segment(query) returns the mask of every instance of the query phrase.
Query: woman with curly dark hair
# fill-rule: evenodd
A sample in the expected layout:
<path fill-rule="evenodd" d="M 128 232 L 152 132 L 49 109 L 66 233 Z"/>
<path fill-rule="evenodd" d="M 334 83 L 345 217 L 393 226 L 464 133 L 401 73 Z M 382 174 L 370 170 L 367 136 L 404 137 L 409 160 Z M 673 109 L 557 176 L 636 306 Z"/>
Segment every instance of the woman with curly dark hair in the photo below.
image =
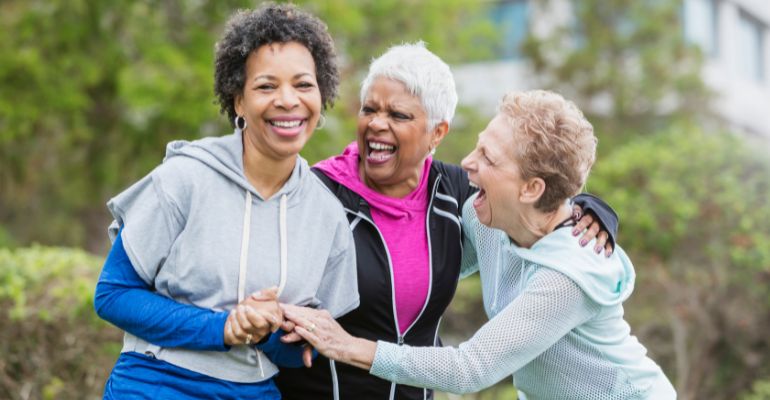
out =
<path fill-rule="evenodd" d="M 323 308 L 338 316 L 358 306 L 355 249 L 343 208 L 298 154 L 323 118 L 321 111 L 331 104 L 336 95 L 339 80 L 333 43 L 322 21 L 290 5 L 267 4 L 254 11 L 240 11 L 232 17 L 216 49 L 215 88 L 218 104 L 234 125 L 234 134 L 188 142 L 170 142 L 164 162 L 141 180 L 109 201 L 108 206 L 115 219 L 109 230 L 114 243 L 99 280 L 95 297 L 95 309 L 102 318 L 125 330 L 123 350 L 105 386 L 104 398 L 233 398 L 281 398 L 272 379 L 279 366 L 301 365 L 300 352 L 280 345 L 274 332 L 284 319 L 276 301 Z M 248 294 L 267 287 L 258 297 Z"/>

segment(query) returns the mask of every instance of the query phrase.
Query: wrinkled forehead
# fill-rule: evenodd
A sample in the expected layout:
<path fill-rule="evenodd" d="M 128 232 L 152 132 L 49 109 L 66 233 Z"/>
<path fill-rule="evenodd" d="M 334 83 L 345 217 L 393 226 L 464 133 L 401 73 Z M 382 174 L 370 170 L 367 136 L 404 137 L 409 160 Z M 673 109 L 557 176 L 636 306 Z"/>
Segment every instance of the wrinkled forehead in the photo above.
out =
<path fill-rule="evenodd" d="M 400 81 L 386 76 L 380 76 L 373 81 L 368 87 L 363 99 L 364 102 L 384 102 L 391 106 L 409 107 L 414 112 L 421 113 L 425 113 L 425 108 L 419 97 L 409 91 L 407 85 Z"/>
<path fill-rule="evenodd" d="M 508 115 L 499 112 L 489 123 L 485 129 L 479 133 L 478 143 L 486 148 L 493 153 L 507 154 L 509 157 L 515 152 L 518 147 L 524 144 L 521 138 L 521 135 L 517 134 L 517 126 Z"/>

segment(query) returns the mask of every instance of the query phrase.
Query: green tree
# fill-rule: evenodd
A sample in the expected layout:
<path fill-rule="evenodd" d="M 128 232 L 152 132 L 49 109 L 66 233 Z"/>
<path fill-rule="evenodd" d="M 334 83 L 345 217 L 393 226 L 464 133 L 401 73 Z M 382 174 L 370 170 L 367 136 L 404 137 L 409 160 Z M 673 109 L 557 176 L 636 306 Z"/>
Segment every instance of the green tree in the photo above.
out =
<path fill-rule="evenodd" d="M 666 366 L 670 376 L 675 377 L 681 398 L 730 399 L 747 390 L 753 381 L 770 373 L 769 339 L 765 333 L 770 327 L 770 301 L 766 289 L 770 276 L 770 227 L 765 222 L 770 216 L 770 162 L 761 154 L 733 135 L 706 133 L 696 126 L 683 124 L 659 132 L 618 149 L 599 162 L 588 184 L 590 188 L 615 206 L 623 221 L 621 243 L 632 255 L 638 274 L 637 292 L 629 303 L 629 318 L 657 360 Z"/>
<path fill-rule="evenodd" d="M 108 198 L 153 169 L 162 159 L 166 142 L 176 139 L 191 139 L 230 132 L 230 127 L 213 103 L 213 47 L 228 16 L 238 8 L 254 7 L 254 1 L 235 0 L 211 2 L 169 1 L 32 0 L 0 2 L 0 29 L 5 39 L 0 43 L 0 99 L 0 243 L 23 245 L 32 242 L 88 246 L 92 250 L 103 249 L 107 216 L 104 204 Z M 317 133 L 303 154 L 312 162 L 339 152 L 353 137 L 355 116 L 358 110 L 358 84 L 369 60 L 394 43 L 424 39 L 432 50 L 449 61 L 484 56 L 484 38 L 492 34 L 489 26 L 477 18 L 466 24 L 465 19 L 483 11 L 483 7 L 472 0 L 386 1 L 329 0 L 324 2 L 298 1 L 326 21 L 336 41 L 343 67 L 343 85 L 337 106 L 329 114 L 329 126 Z"/>
<path fill-rule="evenodd" d="M 689 119 L 695 120 L 707 117 L 709 94 L 700 77 L 702 58 L 698 49 L 686 43 L 681 25 L 682 0 L 657 0 L 643 1 L 621 0 L 587 0 L 566 2 L 571 6 L 570 21 L 555 24 L 549 32 L 530 36 L 523 46 L 523 52 L 546 87 L 556 90 L 578 103 L 594 124 L 606 145 L 622 142 L 635 135 L 652 133 L 674 120 Z M 544 15 L 556 3 L 552 0 L 532 2 Z"/>
<path fill-rule="evenodd" d="M 600 139 L 599 158 L 586 188 L 604 198 L 617 209 L 621 218 L 620 244 L 632 255 L 638 273 L 636 290 L 628 304 L 628 317 L 634 330 L 674 382 L 682 399 L 731 399 L 748 390 L 753 382 L 768 377 L 768 341 L 763 334 L 770 328 L 770 301 L 764 289 L 770 279 L 770 229 L 763 222 L 770 214 L 770 164 L 742 138 L 714 131 L 720 124 L 709 110 L 711 94 L 700 79 L 702 57 L 698 49 L 686 43 L 681 26 L 681 0 L 586 0 L 569 2 L 571 20 L 538 32 L 525 42 L 524 53 L 545 86 L 563 93 L 585 111 Z M 533 2 L 543 12 L 554 5 L 553 1 Z"/>
<path fill-rule="evenodd" d="M 0 219 L 20 245 L 32 240 L 48 243 L 83 245 L 94 232 L 103 237 L 105 217 L 103 204 L 110 195 L 147 172 L 162 159 L 164 144 L 173 138 L 192 138 L 222 131 L 224 126 L 211 102 L 211 68 L 213 36 L 228 10 L 217 3 L 194 6 L 187 2 L 152 2 L 78 0 L 58 1 L 3 2 L 0 14 L 0 28 L 6 38 L 0 45 L 0 90 L 8 95 L 0 97 Z"/>
<path fill-rule="evenodd" d="M 167 141 L 225 134 L 232 130 L 213 102 L 213 48 L 228 16 L 237 9 L 253 7 L 256 2 L 243 0 L 212 1 L 96 0 L 10 0 L 0 2 L 0 118 L 0 305 L 7 311 L 0 319 L 0 398 L 75 398 L 98 397 L 119 349 L 119 331 L 98 320 L 91 302 L 100 262 L 78 250 L 35 247 L 3 248 L 36 242 L 61 245 L 87 246 L 91 251 L 104 252 L 108 217 L 104 204 L 107 199 L 160 164 Z M 479 17 L 486 7 L 473 0 L 394 1 L 390 0 L 331 0 L 323 2 L 297 1 L 326 21 L 336 41 L 343 68 L 341 97 L 329 114 L 328 126 L 316 134 L 303 155 L 312 162 L 340 151 L 354 136 L 354 123 L 358 108 L 358 85 L 370 59 L 384 51 L 390 44 L 424 39 L 430 49 L 449 62 L 486 57 L 493 43 L 491 26 Z M 452 136 L 461 139 L 463 126 L 475 135 L 476 114 L 466 109 L 453 128 Z M 440 149 L 456 161 L 465 150 L 462 143 Z"/>

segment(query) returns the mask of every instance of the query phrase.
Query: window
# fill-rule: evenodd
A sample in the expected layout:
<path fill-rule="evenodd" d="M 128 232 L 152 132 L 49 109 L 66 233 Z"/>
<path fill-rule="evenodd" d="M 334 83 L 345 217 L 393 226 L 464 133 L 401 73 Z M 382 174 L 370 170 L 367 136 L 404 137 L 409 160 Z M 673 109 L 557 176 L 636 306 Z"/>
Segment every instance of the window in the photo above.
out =
<path fill-rule="evenodd" d="M 738 64 L 740 72 L 747 78 L 757 81 L 762 81 L 764 77 L 763 26 L 761 23 L 744 12 L 741 11 L 738 26 Z"/>
<path fill-rule="evenodd" d="M 502 1 L 492 7 L 491 14 L 491 18 L 501 35 L 501 39 L 497 54 L 501 59 L 518 59 L 522 57 L 521 47 L 529 32 L 529 3 L 525 0 L 509 0 Z"/>
<path fill-rule="evenodd" d="M 689 42 L 698 45 L 706 56 L 716 57 L 718 49 L 717 44 L 717 5 L 715 0 L 684 0 L 683 19 L 684 31 L 685 39 Z"/>

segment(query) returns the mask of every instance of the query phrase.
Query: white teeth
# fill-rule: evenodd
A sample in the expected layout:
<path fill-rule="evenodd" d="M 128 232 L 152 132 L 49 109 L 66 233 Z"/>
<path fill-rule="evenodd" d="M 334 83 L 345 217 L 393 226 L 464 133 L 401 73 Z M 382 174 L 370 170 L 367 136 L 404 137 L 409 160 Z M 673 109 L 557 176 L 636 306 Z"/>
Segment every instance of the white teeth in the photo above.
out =
<path fill-rule="evenodd" d="M 278 127 L 287 128 L 294 128 L 300 126 L 303 121 L 302 120 L 282 121 L 278 121 L 272 120 L 274 121 L 270 121 L 271 124 Z"/>
<path fill-rule="evenodd" d="M 384 150 L 391 151 L 391 152 L 395 150 L 395 146 L 389 145 L 383 143 L 370 141 L 371 142 L 368 142 L 369 147 L 373 150 Z"/>
<path fill-rule="evenodd" d="M 473 182 L 469 181 L 469 185 L 474 188 L 478 189 L 479 187 L 478 185 Z"/>

